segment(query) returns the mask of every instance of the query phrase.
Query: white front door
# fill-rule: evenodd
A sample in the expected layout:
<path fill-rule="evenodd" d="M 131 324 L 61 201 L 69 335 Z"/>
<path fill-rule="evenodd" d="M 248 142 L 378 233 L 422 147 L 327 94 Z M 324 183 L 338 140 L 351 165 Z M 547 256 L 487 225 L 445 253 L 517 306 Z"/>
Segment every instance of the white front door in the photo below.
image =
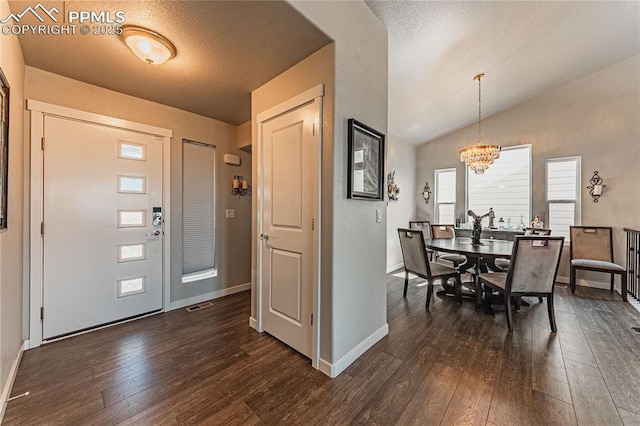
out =
<path fill-rule="evenodd" d="M 318 102 L 311 102 L 262 123 L 262 139 L 263 143 L 261 159 L 262 173 L 262 242 L 261 272 L 262 282 L 262 323 L 263 329 L 306 356 L 312 357 L 312 326 L 311 321 L 314 281 L 317 277 L 317 252 L 313 246 L 317 239 L 320 131 L 316 128 L 320 121 Z"/>
<path fill-rule="evenodd" d="M 43 215 L 44 219 L 43 286 L 43 340 L 52 338 L 162 309 L 162 238 L 162 220 L 154 219 L 162 205 L 162 139 L 152 135 L 75 120 L 44 116 L 44 176 Z"/>

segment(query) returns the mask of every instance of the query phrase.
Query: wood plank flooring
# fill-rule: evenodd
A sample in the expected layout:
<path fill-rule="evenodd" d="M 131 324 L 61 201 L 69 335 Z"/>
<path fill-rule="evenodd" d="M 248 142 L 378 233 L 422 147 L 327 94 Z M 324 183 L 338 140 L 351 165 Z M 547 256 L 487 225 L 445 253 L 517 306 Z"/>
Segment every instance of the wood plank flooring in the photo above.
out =
<path fill-rule="evenodd" d="M 98 424 L 161 425 L 165 424 L 276 425 L 353 424 L 382 425 L 447 425 L 451 424 L 504 425 L 640 425 L 640 335 L 630 328 L 640 325 L 640 314 L 609 291 L 581 288 L 573 296 L 565 285 L 556 287 L 557 334 L 550 333 L 545 305 L 535 300 L 515 314 L 515 331 L 508 333 L 503 310 L 494 317 L 476 311 L 469 300 L 459 307 L 451 299 L 436 297 L 428 313 L 424 307 L 426 287 L 418 287 L 419 279 L 412 279 L 407 299 L 402 298 L 403 278 L 388 275 L 388 334 L 337 378 L 332 380 L 310 367 L 310 361 L 268 335 L 249 329 L 250 294 L 246 292 L 215 300 L 212 307 L 190 313 L 182 309 L 82 335 L 25 352 L 11 396 L 29 391 L 30 395 L 8 403 L 3 424 Z"/>

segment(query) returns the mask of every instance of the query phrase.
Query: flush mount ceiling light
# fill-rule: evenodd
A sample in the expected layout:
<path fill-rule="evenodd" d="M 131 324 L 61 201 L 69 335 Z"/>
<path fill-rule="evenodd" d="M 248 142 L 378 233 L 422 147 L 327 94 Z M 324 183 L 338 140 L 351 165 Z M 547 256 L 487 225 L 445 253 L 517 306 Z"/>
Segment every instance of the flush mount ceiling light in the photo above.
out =
<path fill-rule="evenodd" d="M 473 145 L 462 149 L 459 153 L 460 157 L 460 161 L 466 163 L 464 164 L 476 173 L 474 174 L 483 174 L 495 160 L 499 158 L 500 156 L 501 147 L 496 145 L 482 145 L 481 138 L 481 79 L 485 75 L 482 73 L 475 76 L 474 79 L 478 81 L 478 138 L 477 145 Z"/>
<path fill-rule="evenodd" d="M 164 63 L 176 55 L 176 48 L 167 38 L 151 30 L 145 28 L 134 26 L 123 26 L 121 37 L 126 44 L 137 57 L 148 64 L 157 65 Z"/>

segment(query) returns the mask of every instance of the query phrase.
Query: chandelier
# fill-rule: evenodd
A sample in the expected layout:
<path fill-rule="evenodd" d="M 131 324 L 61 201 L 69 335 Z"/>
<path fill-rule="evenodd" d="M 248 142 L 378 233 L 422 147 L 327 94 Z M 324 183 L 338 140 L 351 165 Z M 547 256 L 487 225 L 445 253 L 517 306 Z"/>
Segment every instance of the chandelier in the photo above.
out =
<path fill-rule="evenodd" d="M 477 145 L 473 145 L 465 148 L 460 151 L 460 161 L 466 163 L 464 164 L 476 173 L 474 174 L 483 174 L 495 160 L 499 158 L 501 147 L 496 145 L 482 145 L 481 138 L 481 78 L 484 77 L 484 73 L 481 73 L 472 78 L 478 81 L 478 141 Z"/>

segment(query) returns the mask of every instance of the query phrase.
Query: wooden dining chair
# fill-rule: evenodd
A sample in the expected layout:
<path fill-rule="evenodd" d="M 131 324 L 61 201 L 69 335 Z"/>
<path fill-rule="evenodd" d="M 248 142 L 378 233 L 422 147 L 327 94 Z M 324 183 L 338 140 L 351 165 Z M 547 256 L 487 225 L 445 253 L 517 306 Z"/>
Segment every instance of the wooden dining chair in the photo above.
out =
<path fill-rule="evenodd" d="M 425 240 L 431 240 L 432 237 L 431 232 L 431 226 L 429 221 L 409 221 L 409 229 L 414 230 L 420 230 L 423 234 Z M 427 249 L 427 252 L 431 261 L 433 261 L 433 257 L 434 253 L 433 250 Z"/>
<path fill-rule="evenodd" d="M 536 228 L 528 227 L 524 229 L 524 235 L 536 235 L 547 236 L 551 235 L 551 229 Z M 508 268 L 510 261 L 509 259 L 504 259 L 500 258 L 495 260 L 495 264 L 500 268 L 506 271 Z"/>
<path fill-rule="evenodd" d="M 431 225 L 431 235 L 432 239 L 455 239 L 455 229 L 453 225 L 442 225 L 438 224 L 436 225 Z M 454 268 L 461 264 L 466 263 L 466 257 L 461 255 L 455 254 L 442 254 L 436 253 L 436 261 L 443 260 L 451 263 Z"/>
<path fill-rule="evenodd" d="M 523 296 L 546 297 L 550 326 L 553 333 L 557 331 L 553 301 L 555 282 L 565 237 L 538 236 L 532 235 L 530 236 L 517 236 L 514 241 L 510 263 L 508 271 L 480 275 L 479 280 L 485 287 L 485 297 L 490 298 L 492 289 L 504 294 L 506 316 L 508 329 L 512 331 L 512 297 L 517 299 Z"/>
<path fill-rule="evenodd" d="M 457 270 L 444 265 L 429 261 L 428 257 L 423 233 L 419 231 L 399 228 L 398 231 L 405 269 L 404 291 L 403 296 L 406 297 L 408 288 L 408 274 L 411 273 L 426 280 L 428 284 L 426 303 L 427 310 L 430 304 L 433 292 L 434 281 L 439 280 L 445 282 L 451 279 L 455 280 L 454 288 L 457 302 L 462 304 L 460 274 Z"/>
<path fill-rule="evenodd" d="M 576 274 L 578 270 L 585 270 L 606 273 L 610 274 L 610 291 L 614 292 L 614 281 L 616 273 L 621 276 L 621 291 L 623 301 L 627 301 L 627 279 L 626 268 L 618 264 L 614 263 L 613 250 L 612 231 L 612 227 L 602 227 L 572 226 L 570 229 L 570 258 L 571 256 L 570 267 L 571 271 L 570 284 L 572 293 L 576 292 Z"/>

